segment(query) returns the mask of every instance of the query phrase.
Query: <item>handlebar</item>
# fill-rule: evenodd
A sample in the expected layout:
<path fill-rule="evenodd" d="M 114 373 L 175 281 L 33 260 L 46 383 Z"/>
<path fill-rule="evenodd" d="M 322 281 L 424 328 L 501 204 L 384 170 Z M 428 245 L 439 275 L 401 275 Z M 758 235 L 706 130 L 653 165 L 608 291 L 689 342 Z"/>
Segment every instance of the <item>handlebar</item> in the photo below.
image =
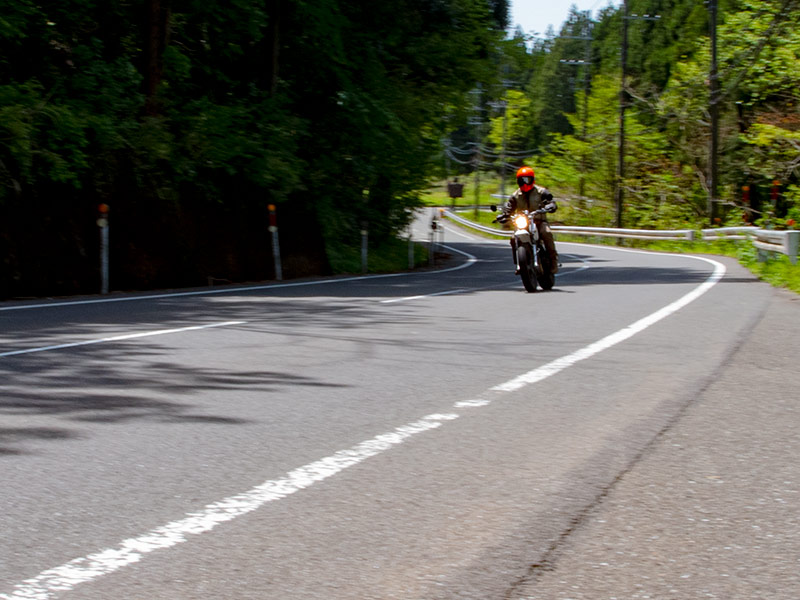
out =
<path fill-rule="evenodd" d="M 491 222 L 496 223 L 505 223 L 511 219 L 511 214 L 507 213 L 503 213 L 497 217 Z M 540 215 L 555 212 L 554 210 L 538 209 L 534 211 L 521 211 L 524 213 L 530 215 Z"/>

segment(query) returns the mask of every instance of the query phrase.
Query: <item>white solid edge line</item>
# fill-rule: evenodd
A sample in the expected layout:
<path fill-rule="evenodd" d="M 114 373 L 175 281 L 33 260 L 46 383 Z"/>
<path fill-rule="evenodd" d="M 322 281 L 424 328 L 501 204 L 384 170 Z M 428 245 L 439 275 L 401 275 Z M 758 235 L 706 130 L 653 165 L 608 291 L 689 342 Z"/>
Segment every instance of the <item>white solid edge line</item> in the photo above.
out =
<path fill-rule="evenodd" d="M 387 304 L 432 297 L 446 295 L 462 293 L 469 290 L 463 288 L 448 290 L 429 294 L 401 297 L 385 300 L 381 300 L 380 303 Z M 438 273 L 448 272 L 462 269 L 477 263 L 478 259 L 473 255 L 456 248 L 442 244 L 442 247 L 465 256 L 467 261 L 456 266 L 445 270 L 435 271 Z"/>
<path fill-rule="evenodd" d="M 382 275 L 354 277 L 342 279 L 251 287 L 226 290 L 184 293 L 103 300 L 101 299 L 82 302 L 35 305 L 24 307 L 14 307 L 0 308 L 0 310 L 13 310 L 17 308 L 35 308 L 45 306 L 56 306 L 86 304 L 104 302 L 158 298 L 165 298 L 181 296 L 218 293 L 253 290 L 278 287 L 292 287 L 339 282 L 354 281 L 385 277 L 392 277 L 413 274 L 411 273 L 394 273 Z M 208 328 L 242 324 L 246 321 L 231 321 L 215 324 L 122 335 L 99 339 L 4 352 L 0 352 L 0 358 L 18 355 L 111 342 Z M 477 258 L 463 251 L 451 247 L 443 246 L 467 257 L 467 261 L 456 266 L 426 273 L 443 273 L 462 269 L 477 263 Z M 463 290 L 453 290 L 432 295 L 441 295 L 453 293 L 458 293 Z M 400 301 L 396 299 L 383 302 L 395 302 Z"/>
<path fill-rule="evenodd" d="M 121 341 L 154 336 L 170 334 L 243 324 L 247 321 L 229 321 L 224 322 L 178 328 L 135 333 L 131 334 L 125 334 L 109 337 L 55 345 L 4 352 L 0 353 L 0 358 L 17 355 L 34 353 L 103 343 Z"/>
<path fill-rule="evenodd" d="M 725 266 L 717 261 L 701 257 L 690 257 L 710 263 L 715 267 L 711 276 L 702 284 L 674 302 L 624 328 L 572 353 L 530 371 L 502 384 L 493 387 L 492 391 L 514 391 L 523 387 L 542 380 L 563 370 L 578 362 L 595 355 L 633 336 L 679 310 L 703 295 L 721 280 L 726 271 Z M 687 256 L 685 255 L 671 255 L 675 256 Z"/>
<path fill-rule="evenodd" d="M 56 592 L 65 591 L 139 561 L 145 554 L 186 541 L 188 535 L 205 533 L 220 524 L 252 511 L 271 501 L 280 499 L 299 491 L 383 452 L 417 434 L 437 428 L 445 421 L 459 419 L 459 414 L 430 414 L 420 420 L 401 427 L 289 472 L 282 478 L 267 481 L 249 491 L 206 506 L 202 511 L 188 514 L 184 518 L 153 530 L 141 536 L 125 540 L 117 547 L 75 559 L 15 585 L 12 594 L 0 594 L 0 600 L 47 600 Z M 547 378 L 573 365 L 629 338 L 679 310 L 708 292 L 724 276 L 726 269 L 721 263 L 704 257 L 688 256 L 712 264 L 715 270 L 706 281 L 691 292 L 656 312 L 582 349 L 492 388 L 492 392 L 510 392 Z M 487 406 L 491 401 L 476 399 L 455 404 L 461 408 Z"/>
<path fill-rule="evenodd" d="M 146 300 L 153 300 L 195 296 L 226 294 L 273 289 L 280 289 L 296 287 L 301 287 L 386 278 L 444 273 L 469 267 L 478 260 L 474 257 L 456 249 L 447 247 L 470 258 L 464 263 L 449 268 L 426 271 L 417 271 L 369 275 L 287 283 L 278 283 L 211 290 L 203 290 L 123 297 L 43 303 L 0 307 L 0 312 L 31 309 L 86 305 L 119 302 Z"/>

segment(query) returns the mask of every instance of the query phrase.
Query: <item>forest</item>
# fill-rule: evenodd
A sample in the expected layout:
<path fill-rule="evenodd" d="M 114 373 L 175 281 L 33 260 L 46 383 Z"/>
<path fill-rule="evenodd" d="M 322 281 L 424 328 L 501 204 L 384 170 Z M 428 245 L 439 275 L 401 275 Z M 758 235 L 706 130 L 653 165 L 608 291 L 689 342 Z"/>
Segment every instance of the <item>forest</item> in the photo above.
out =
<path fill-rule="evenodd" d="M 458 176 L 508 180 L 516 165 L 533 164 L 539 181 L 565 200 L 561 218 L 580 225 L 640 227 L 703 227 L 751 222 L 775 228 L 796 227 L 800 219 L 800 0 L 631 0 L 590 15 L 574 9 L 559 31 L 529 32 L 509 30 L 509 0 L 399 0 L 389 3 L 355 0 L 0 0 L 0 299 L 95 293 L 99 290 L 99 217 L 107 218 L 113 291 L 140 290 L 274 279 L 269 206 L 275 206 L 285 279 L 356 271 L 362 230 L 369 231 L 370 252 L 391 254 L 432 182 Z"/>

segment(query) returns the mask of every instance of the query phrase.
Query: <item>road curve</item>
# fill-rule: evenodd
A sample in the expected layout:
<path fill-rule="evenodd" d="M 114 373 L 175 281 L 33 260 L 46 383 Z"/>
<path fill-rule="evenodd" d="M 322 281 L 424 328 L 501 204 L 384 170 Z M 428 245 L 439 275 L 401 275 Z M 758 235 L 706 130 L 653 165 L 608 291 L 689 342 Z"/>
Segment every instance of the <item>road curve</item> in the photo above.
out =
<path fill-rule="evenodd" d="M 629 542 L 652 548 L 652 538 L 621 533 L 653 527 L 667 540 L 658 551 L 676 559 L 685 548 L 679 501 L 658 503 L 640 487 L 651 484 L 685 492 L 685 482 L 662 453 L 673 436 L 681 437 L 690 456 L 708 455 L 733 415 L 748 444 L 758 441 L 746 426 L 751 413 L 726 413 L 725 401 L 744 408 L 754 392 L 719 386 L 752 342 L 778 339 L 793 329 L 774 330 L 773 314 L 796 316 L 796 306 L 727 259 L 679 256 L 559 243 L 563 266 L 553 292 L 526 294 L 514 276 L 507 243 L 481 240 L 445 226 L 448 261 L 426 272 L 132 296 L 37 303 L 0 303 L 0 463 L 4 472 L 0 499 L 0 599 L 16 598 L 597 598 L 626 587 L 652 597 L 672 597 L 665 584 L 686 594 L 716 570 L 671 576 L 668 560 L 655 563 L 667 575 L 646 580 L 647 560 L 627 571 L 614 562 Z M 775 457 L 746 445 L 753 487 Z M 768 581 L 791 589 L 787 573 L 774 564 Z M 697 549 L 700 556 L 715 543 L 711 529 Z M 789 507 L 798 507 L 787 482 L 781 495 Z M 718 425 L 719 435 L 693 427 L 697 423 Z M 599 562 L 618 566 L 596 577 Z M 775 406 L 772 423 L 788 426 Z"/>

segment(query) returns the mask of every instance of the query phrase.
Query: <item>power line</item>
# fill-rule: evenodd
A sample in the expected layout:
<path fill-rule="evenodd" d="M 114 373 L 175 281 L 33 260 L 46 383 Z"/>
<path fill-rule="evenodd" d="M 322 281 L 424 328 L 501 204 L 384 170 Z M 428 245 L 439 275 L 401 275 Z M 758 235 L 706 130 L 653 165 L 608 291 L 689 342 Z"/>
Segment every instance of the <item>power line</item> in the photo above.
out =
<path fill-rule="evenodd" d="M 503 155 L 494 152 L 487 146 L 474 142 L 470 142 L 465 145 L 473 148 L 469 149 L 459 148 L 452 146 L 447 146 L 448 149 L 455 153 L 463 155 L 472 155 L 479 151 L 483 154 L 497 158 Z M 506 151 L 504 155 L 522 158 L 530 156 L 536 153 L 536 149 L 528 149 L 530 150 L 512 151 Z"/>
<path fill-rule="evenodd" d="M 587 142 L 589 90 L 590 86 L 591 44 L 593 40 L 593 24 L 590 11 L 585 12 L 586 20 L 584 34 L 579 36 L 562 36 L 563 38 L 581 40 L 586 42 L 584 59 L 563 59 L 559 62 L 569 65 L 580 66 L 584 66 L 584 103 L 582 119 L 582 133 L 581 138 L 583 142 Z M 585 196 L 585 175 L 587 171 L 587 157 L 584 151 L 582 158 L 582 165 L 579 183 L 579 197 Z"/>
<path fill-rule="evenodd" d="M 516 169 L 519 165 L 501 160 L 488 161 L 483 159 L 482 157 L 473 157 L 465 160 L 458 157 L 452 153 L 452 148 L 445 147 L 444 151 L 447 158 L 459 164 L 464 165 L 476 166 L 494 169 L 501 168 L 504 166 L 509 169 Z M 501 156 L 496 154 L 493 156 L 489 156 L 486 158 L 501 158 Z M 531 153 L 524 156 L 531 156 Z"/>
<path fill-rule="evenodd" d="M 714 218 L 718 179 L 718 164 L 717 160 L 718 152 L 719 110 L 719 80 L 717 68 L 717 0 L 709 0 L 709 25 L 711 41 L 711 59 L 709 79 L 710 87 L 710 100 L 709 109 L 711 125 L 711 131 L 709 153 L 708 189 L 709 193 L 708 202 L 708 211 L 710 226 L 714 226 Z"/>
<path fill-rule="evenodd" d="M 628 38 L 628 21 L 639 20 L 656 21 L 660 19 L 660 15 L 628 15 L 628 0 L 623 0 L 623 13 L 622 22 L 623 26 L 621 54 L 621 69 L 622 73 L 620 94 L 619 139 L 618 168 L 615 195 L 616 228 L 622 228 L 622 220 L 623 198 L 624 195 L 623 184 L 625 173 L 625 112 L 628 102 L 628 94 L 626 90 Z"/>

